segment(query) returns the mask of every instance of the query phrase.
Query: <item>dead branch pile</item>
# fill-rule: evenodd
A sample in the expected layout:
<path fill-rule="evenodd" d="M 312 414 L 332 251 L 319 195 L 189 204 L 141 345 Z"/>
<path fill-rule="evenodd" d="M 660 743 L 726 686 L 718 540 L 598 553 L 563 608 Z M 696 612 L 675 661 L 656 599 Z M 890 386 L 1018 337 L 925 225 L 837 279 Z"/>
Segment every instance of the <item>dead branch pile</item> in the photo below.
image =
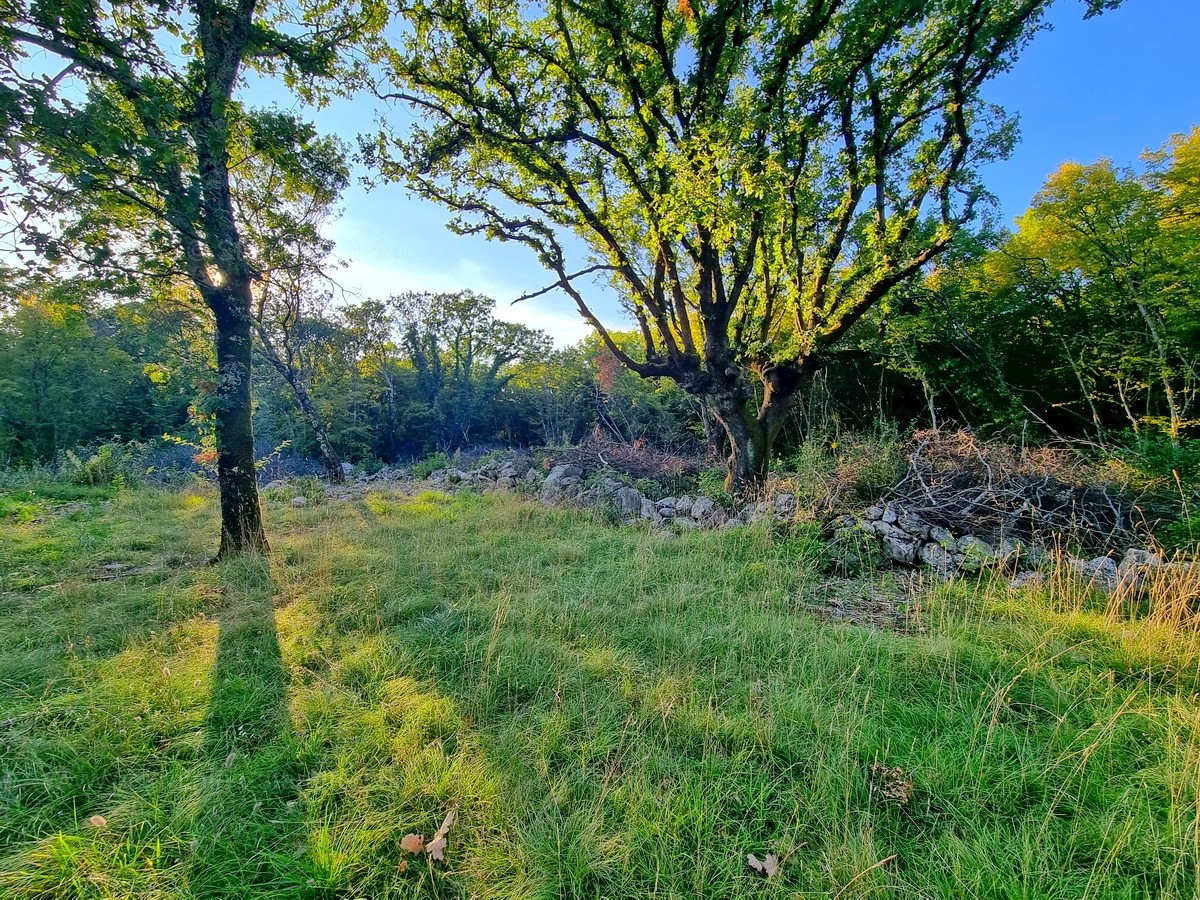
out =
<path fill-rule="evenodd" d="M 665 476 L 685 476 L 694 475 L 701 469 L 701 461 L 696 459 L 651 447 L 640 441 L 622 443 L 593 434 L 578 447 L 553 454 L 553 464 L 575 464 L 589 472 L 605 467 L 633 478 L 659 478 Z"/>
<path fill-rule="evenodd" d="M 968 432 L 940 433 L 933 430 L 916 432 L 906 447 L 907 467 L 905 475 L 883 498 L 922 518 L 928 524 L 941 526 L 958 535 L 969 534 L 996 541 L 1005 538 L 1043 546 L 1066 545 L 1102 554 L 1138 544 L 1136 502 L 1116 486 L 1097 479 L 1077 453 L 1068 450 L 983 444 Z"/>

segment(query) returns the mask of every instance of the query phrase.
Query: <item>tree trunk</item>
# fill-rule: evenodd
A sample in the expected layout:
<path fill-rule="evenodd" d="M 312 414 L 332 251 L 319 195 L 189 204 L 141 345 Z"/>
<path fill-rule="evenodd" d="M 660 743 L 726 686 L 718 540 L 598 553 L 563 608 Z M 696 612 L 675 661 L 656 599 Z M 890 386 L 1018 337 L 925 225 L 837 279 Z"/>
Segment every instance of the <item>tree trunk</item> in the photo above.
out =
<path fill-rule="evenodd" d="M 727 464 L 726 490 L 736 494 L 745 494 L 751 492 L 765 481 L 769 469 L 770 447 L 767 430 L 763 428 L 753 410 L 735 394 L 722 393 L 706 398 L 713 416 L 724 431 L 728 439 L 729 453 Z"/>
<path fill-rule="evenodd" d="M 761 374 L 764 387 L 763 398 L 756 411 L 746 397 L 747 389 L 737 384 L 712 391 L 705 398 L 713 415 L 728 437 L 730 451 L 725 489 L 738 494 L 751 493 L 765 482 L 769 472 L 771 455 L 774 443 L 783 426 L 787 413 L 800 381 L 801 371 L 790 368 L 773 367 Z"/>
<path fill-rule="evenodd" d="M 291 382 L 301 408 L 313 429 L 319 445 L 328 480 L 334 484 L 342 484 L 345 480 L 341 459 L 330 442 L 325 424 L 302 381 L 298 378 Z"/>
<path fill-rule="evenodd" d="M 221 538 L 218 560 L 244 553 L 262 553 L 268 550 L 257 491 L 252 427 L 251 386 L 252 343 L 249 310 L 249 287 L 248 283 L 241 298 L 234 289 L 206 298 L 215 315 L 218 384 L 215 403 L 218 477 L 221 508 Z"/>

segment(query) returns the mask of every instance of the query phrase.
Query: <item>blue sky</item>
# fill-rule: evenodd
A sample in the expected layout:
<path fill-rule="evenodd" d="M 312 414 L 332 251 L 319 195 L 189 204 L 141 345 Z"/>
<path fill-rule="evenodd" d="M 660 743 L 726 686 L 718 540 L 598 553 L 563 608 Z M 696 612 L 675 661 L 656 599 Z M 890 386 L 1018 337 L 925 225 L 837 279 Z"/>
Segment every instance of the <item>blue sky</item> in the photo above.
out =
<path fill-rule="evenodd" d="M 1064 161 L 1091 162 L 1104 156 L 1121 165 L 1136 163 L 1143 149 L 1160 146 L 1173 134 L 1200 124 L 1200 0 L 1127 0 L 1121 8 L 1085 22 L 1080 0 L 1059 0 L 1049 18 L 1055 28 L 1039 34 L 1011 70 L 987 85 L 985 96 L 1021 118 L 1021 139 L 1012 157 L 985 170 L 985 182 L 999 200 L 1001 217 L 1007 223 L 1024 211 L 1047 175 Z M 588 331 L 567 297 L 554 293 L 510 308 L 508 300 L 544 285 L 550 280 L 525 247 L 454 235 L 443 227 L 449 215 L 439 206 L 409 197 L 402 185 L 384 186 L 368 192 L 356 184 L 344 197 L 344 214 L 329 231 L 348 267 L 336 276 L 345 289 L 362 297 L 382 297 L 408 290 L 450 291 L 469 288 L 496 298 L 499 316 L 548 330 L 560 344 L 578 340 Z M 371 125 L 362 100 L 353 105 L 341 104 L 321 116 L 320 125 L 340 131 L 348 141 Z M 621 321 L 612 301 L 598 302 L 601 318 L 614 325 Z"/>

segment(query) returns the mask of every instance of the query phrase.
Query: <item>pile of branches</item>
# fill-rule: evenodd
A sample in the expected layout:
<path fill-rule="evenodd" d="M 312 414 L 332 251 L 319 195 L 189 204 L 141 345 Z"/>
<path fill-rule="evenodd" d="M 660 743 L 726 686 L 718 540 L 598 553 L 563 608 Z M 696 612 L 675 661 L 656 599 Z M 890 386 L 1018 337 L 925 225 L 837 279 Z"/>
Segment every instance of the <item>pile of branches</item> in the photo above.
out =
<path fill-rule="evenodd" d="M 692 476 L 701 470 L 701 460 L 652 447 L 640 440 L 624 443 L 593 433 L 578 447 L 553 454 L 553 464 L 575 464 L 589 472 L 602 468 L 607 468 L 635 479 L 644 478 L 654 479 L 671 476 Z"/>
<path fill-rule="evenodd" d="M 883 498 L 922 518 L 927 524 L 942 526 L 957 535 L 971 534 L 995 542 L 1005 538 L 1042 546 L 1067 546 L 1101 554 L 1121 550 L 1140 543 L 1135 523 L 1140 520 L 1135 500 L 1115 485 L 1106 483 L 1073 451 L 1051 448 L 1032 448 L 984 444 L 968 432 L 942 433 L 928 430 L 916 432 L 906 447 L 907 469 L 902 479 Z"/>

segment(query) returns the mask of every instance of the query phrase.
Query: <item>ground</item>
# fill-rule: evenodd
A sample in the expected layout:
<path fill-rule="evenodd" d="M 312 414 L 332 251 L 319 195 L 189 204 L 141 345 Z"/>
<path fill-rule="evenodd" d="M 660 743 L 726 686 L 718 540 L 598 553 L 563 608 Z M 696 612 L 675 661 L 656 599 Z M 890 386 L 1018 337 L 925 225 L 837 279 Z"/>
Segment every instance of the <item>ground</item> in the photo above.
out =
<path fill-rule="evenodd" d="M 664 536 L 508 496 L 381 490 L 362 498 L 294 507 L 279 492 L 267 501 L 271 558 L 206 564 L 216 544 L 216 499 L 208 489 L 89 491 L 48 484 L 0 495 L 0 897 L 96 897 L 865 898 L 1180 898 L 1200 895 L 1200 644 L 1193 629 L 1153 609 L 1120 610 L 1052 578 L 1045 589 L 1018 592 L 987 578 L 933 584 L 830 580 L 818 541 L 804 529 L 782 538 L 765 527 Z M 443 863 L 420 850 L 410 834 L 429 839 L 453 809 Z"/>

